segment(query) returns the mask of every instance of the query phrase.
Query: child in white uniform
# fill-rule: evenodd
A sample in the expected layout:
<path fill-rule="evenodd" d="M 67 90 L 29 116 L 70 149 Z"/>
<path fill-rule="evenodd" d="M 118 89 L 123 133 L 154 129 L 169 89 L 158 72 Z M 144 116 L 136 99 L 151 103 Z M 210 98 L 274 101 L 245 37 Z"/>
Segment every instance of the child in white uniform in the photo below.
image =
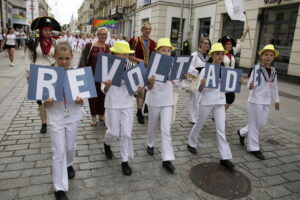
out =
<path fill-rule="evenodd" d="M 132 170 L 128 164 L 128 159 L 134 157 L 132 141 L 131 137 L 133 125 L 133 113 L 134 97 L 129 95 L 128 91 L 124 83 L 119 87 L 112 85 L 110 80 L 102 84 L 102 91 L 106 94 L 104 108 L 105 106 L 105 122 L 107 129 L 104 140 L 104 145 L 105 153 L 107 158 L 112 159 L 113 153 L 110 146 L 113 138 L 120 138 L 120 150 L 122 158 L 122 163 L 121 165 L 123 174 L 129 176 L 132 174 Z M 134 51 L 130 50 L 129 44 L 125 41 L 120 41 L 115 43 L 113 47 L 109 50 L 116 56 L 128 59 L 129 54 L 134 53 Z M 127 63 L 125 67 L 127 69 L 133 65 Z"/>
<path fill-rule="evenodd" d="M 275 49 L 273 45 L 269 44 L 264 47 L 264 49 L 259 52 L 261 62 L 259 70 L 260 70 L 260 84 L 254 87 L 254 69 L 251 73 L 248 84 L 248 87 L 250 90 L 248 101 L 248 125 L 245 127 L 237 131 L 240 138 L 240 142 L 243 147 L 244 145 L 244 137 L 248 135 L 247 150 L 259 159 L 264 160 L 265 158 L 260 150 L 259 143 L 259 129 L 265 126 L 267 123 L 269 113 L 269 109 L 271 102 L 271 92 L 273 96 L 275 103 L 275 110 L 279 110 L 279 98 L 277 82 L 277 76 L 275 68 L 270 65 L 279 54 Z"/>
<path fill-rule="evenodd" d="M 216 127 L 217 139 L 218 147 L 221 159 L 219 163 L 230 170 L 233 170 L 235 166 L 230 160 L 232 157 L 230 147 L 226 139 L 225 126 L 225 108 L 224 106 L 226 102 L 225 93 L 220 92 L 220 81 L 218 88 L 204 88 L 206 83 L 205 73 L 205 69 L 203 69 L 199 76 L 201 83 L 199 87 L 199 91 L 202 96 L 198 110 L 198 114 L 197 121 L 194 125 L 192 129 L 188 138 L 188 144 L 187 146 L 189 151 L 194 154 L 197 154 L 197 150 L 198 138 L 199 134 L 202 130 L 203 126 L 207 120 L 209 114 L 213 113 L 214 118 Z M 225 51 L 221 43 L 213 44 L 210 52 L 208 53 L 212 56 L 208 62 L 215 64 L 221 64 L 224 57 Z"/>
<path fill-rule="evenodd" d="M 63 200 L 67 199 L 65 192 L 68 191 L 68 179 L 73 179 L 75 176 L 75 172 L 73 167 L 76 150 L 76 144 L 78 121 L 81 120 L 83 113 L 83 98 L 77 97 L 75 102 L 67 102 L 64 96 L 64 100 L 57 102 L 52 98 L 45 101 L 44 105 L 47 110 L 47 116 L 49 128 L 51 135 L 53 159 L 53 178 L 56 200 Z M 73 58 L 72 49 L 67 42 L 62 42 L 56 46 L 55 51 L 55 55 L 56 65 L 59 67 L 64 67 L 65 69 L 69 69 Z"/>
<path fill-rule="evenodd" d="M 148 154 L 152 155 L 154 154 L 154 150 L 156 135 L 156 130 L 160 121 L 161 137 L 161 153 L 163 162 L 163 166 L 168 172 L 173 173 L 175 169 L 171 161 L 176 159 L 173 150 L 170 131 L 171 127 L 172 116 L 173 96 L 173 85 L 172 81 L 167 80 L 166 83 L 155 81 L 155 76 L 152 76 L 148 81 L 147 91 L 145 103 L 148 105 L 149 112 L 148 114 L 149 120 L 148 124 L 147 149 Z M 157 52 L 161 54 L 171 56 L 172 46 L 170 42 L 169 38 L 160 38 L 158 42 L 156 49 Z"/>

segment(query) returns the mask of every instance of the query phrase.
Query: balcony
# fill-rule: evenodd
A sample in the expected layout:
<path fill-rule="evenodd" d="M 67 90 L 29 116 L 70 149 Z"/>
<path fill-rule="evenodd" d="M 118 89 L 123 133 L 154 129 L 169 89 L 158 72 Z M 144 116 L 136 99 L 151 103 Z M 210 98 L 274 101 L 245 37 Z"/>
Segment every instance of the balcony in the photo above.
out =
<path fill-rule="evenodd" d="M 116 20 L 121 19 L 123 18 L 124 10 L 124 8 L 120 6 L 118 6 L 116 7 L 112 9 L 111 9 L 109 17 Z"/>

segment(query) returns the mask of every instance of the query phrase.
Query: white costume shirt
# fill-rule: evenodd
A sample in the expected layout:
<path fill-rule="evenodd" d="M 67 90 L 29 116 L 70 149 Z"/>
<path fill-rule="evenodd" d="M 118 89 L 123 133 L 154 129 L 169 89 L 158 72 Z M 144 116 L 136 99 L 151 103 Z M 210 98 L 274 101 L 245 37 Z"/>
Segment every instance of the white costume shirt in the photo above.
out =
<path fill-rule="evenodd" d="M 107 93 L 106 92 L 104 107 L 106 108 L 115 109 L 119 109 L 130 108 L 134 106 L 134 96 L 130 96 L 126 87 L 123 80 L 121 81 L 121 85 L 120 87 L 112 85 L 110 87 Z M 134 63 L 131 62 L 127 60 L 126 65 L 127 65 L 127 69 L 129 69 L 134 66 Z M 104 91 L 105 85 L 103 82 L 101 85 L 101 89 L 103 93 L 105 93 Z"/>
<path fill-rule="evenodd" d="M 145 103 L 150 106 L 173 106 L 174 102 L 173 95 L 173 85 L 172 81 L 167 80 L 166 84 L 158 81 L 155 81 L 154 85 L 152 89 L 147 91 L 146 96 Z"/>
<path fill-rule="evenodd" d="M 275 102 L 280 102 L 278 89 L 277 82 L 277 75 L 276 73 L 273 82 L 267 82 L 262 72 L 260 75 L 260 85 L 256 86 L 252 89 L 250 91 L 248 101 L 250 103 L 259 104 L 270 105 L 271 103 L 271 92 L 273 96 Z M 251 73 L 248 83 L 248 89 L 250 84 L 253 80 L 253 77 L 254 69 Z M 271 70 L 271 74 L 276 72 L 274 67 L 272 67 Z"/>
<path fill-rule="evenodd" d="M 133 107 L 134 103 L 134 97 L 129 95 L 128 91 L 125 85 L 126 84 L 123 84 L 119 87 L 112 85 L 110 87 L 107 93 L 106 93 L 104 106 L 105 108 L 116 109 L 120 109 L 129 108 Z M 104 90 L 105 84 L 101 84 L 101 88 L 104 93 Z"/>
<path fill-rule="evenodd" d="M 202 92 L 201 91 L 202 97 L 200 101 L 200 105 L 217 105 L 221 104 L 222 105 L 226 104 L 226 102 L 225 93 L 221 92 L 220 89 L 220 80 L 218 84 L 218 88 L 204 88 Z M 205 74 L 205 67 L 201 72 L 199 76 L 200 83 Z"/>
<path fill-rule="evenodd" d="M 198 51 L 194 52 L 190 55 L 193 57 L 191 63 L 190 68 L 192 68 L 196 69 L 197 68 L 204 68 L 206 63 L 205 58 L 202 58 L 200 59 Z M 190 70 L 192 71 L 192 69 L 190 69 L 189 72 L 190 72 Z M 197 75 L 198 77 L 198 74 Z"/>
<path fill-rule="evenodd" d="M 74 102 L 66 102 L 63 100 L 61 101 L 55 101 L 52 106 L 48 106 L 46 107 L 47 111 L 47 115 L 48 123 L 51 124 L 64 124 L 73 123 L 78 121 L 81 120 L 84 112 L 82 104 L 77 104 Z M 66 118 L 64 118 L 64 110 L 66 109 L 70 112 L 70 116 Z"/>
<path fill-rule="evenodd" d="M 235 60 L 234 56 L 241 51 L 241 47 L 242 48 L 240 43 L 237 43 L 236 47 L 233 47 L 233 56 L 232 54 L 231 59 L 225 54 L 223 61 L 225 67 L 232 68 L 234 69 L 235 67 Z"/>
<path fill-rule="evenodd" d="M 53 45 L 51 47 L 49 54 L 45 55 L 43 55 L 40 44 L 39 43 L 36 50 L 37 54 L 36 61 L 37 62 L 33 63 L 32 58 L 32 53 L 28 48 L 25 55 L 25 61 L 27 68 L 27 70 L 29 70 L 30 64 L 42 65 L 46 65 L 49 66 L 55 63 L 54 54 L 55 49 Z"/>

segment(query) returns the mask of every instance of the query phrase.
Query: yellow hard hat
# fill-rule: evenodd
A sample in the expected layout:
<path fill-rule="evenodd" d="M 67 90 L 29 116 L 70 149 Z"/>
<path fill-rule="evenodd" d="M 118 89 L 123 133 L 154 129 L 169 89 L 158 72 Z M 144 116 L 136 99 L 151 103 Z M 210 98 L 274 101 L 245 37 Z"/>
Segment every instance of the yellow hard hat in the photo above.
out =
<path fill-rule="evenodd" d="M 155 49 L 156 50 L 157 50 L 161 47 L 163 46 L 172 48 L 172 50 L 175 50 L 175 46 L 174 48 L 171 43 L 169 38 L 160 38 L 158 41 L 157 45 Z"/>
<path fill-rule="evenodd" d="M 269 44 L 268 45 L 267 44 L 264 48 L 257 53 L 260 55 L 264 52 L 264 51 L 269 50 L 274 52 L 275 53 L 275 57 L 277 57 L 279 55 L 279 51 L 275 50 L 275 48 L 273 44 Z"/>
<path fill-rule="evenodd" d="M 110 48 L 110 51 L 115 53 L 126 54 L 131 54 L 135 52 L 134 50 L 131 50 L 128 42 L 121 40 L 123 41 L 118 41 L 114 43 L 114 46 Z"/>
<path fill-rule="evenodd" d="M 225 50 L 222 44 L 223 43 L 214 43 L 211 47 L 211 49 L 208 54 L 210 55 L 211 54 L 214 52 L 219 52 L 220 51 L 226 53 L 228 52 L 226 51 Z"/>

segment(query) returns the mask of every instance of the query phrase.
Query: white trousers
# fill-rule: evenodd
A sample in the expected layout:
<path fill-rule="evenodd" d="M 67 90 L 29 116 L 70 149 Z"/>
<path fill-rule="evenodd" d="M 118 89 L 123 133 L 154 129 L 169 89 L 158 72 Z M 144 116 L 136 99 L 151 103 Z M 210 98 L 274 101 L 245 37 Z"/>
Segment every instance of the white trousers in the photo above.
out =
<path fill-rule="evenodd" d="M 73 122 L 75 123 L 63 124 L 59 125 L 55 124 L 50 124 L 49 129 L 51 134 L 52 146 L 52 152 L 53 178 L 55 192 L 60 190 L 64 191 L 68 191 L 68 178 L 67 167 L 71 166 L 73 165 L 76 152 L 76 142 L 77 134 L 78 122 Z"/>
<path fill-rule="evenodd" d="M 117 109 L 112 109 L 106 108 L 105 113 L 105 123 L 107 127 L 107 130 L 105 134 L 104 140 L 105 144 L 110 145 L 114 137 L 115 138 L 120 138 L 120 149 L 122 160 L 122 162 L 128 162 L 128 158 L 133 158 L 134 155 L 133 150 L 133 146 L 131 138 L 132 131 L 133 125 L 133 108 Z"/>
<path fill-rule="evenodd" d="M 198 112 L 197 111 L 197 105 L 200 95 L 201 94 L 197 91 L 193 93 L 190 93 L 189 110 L 189 121 L 193 123 L 196 123 L 197 119 Z"/>
<path fill-rule="evenodd" d="M 198 139 L 199 133 L 201 133 L 203 126 L 207 120 L 209 113 L 213 113 L 216 128 L 217 138 L 218 147 L 221 159 L 224 160 L 233 158 L 232 157 L 230 147 L 226 139 L 225 128 L 225 109 L 224 105 L 202 105 L 198 107 L 198 116 L 197 121 L 194 125 L 192 129 L 188 138 L 188 144 L 193 147 L 196 148 L 198 143 Z"/>
<path fill-rule="evenodd" d="M 247 150 L 250 151 L 258 151 L 260 150 L 259 143 L 259 129 L 263 127 L 267 124 L 269 113 L 269 105 L 258 104 L 248 103 L 248 125 L 243 128 L 240 129 L 240 135 L 246 137 L 244 136 L 248 136 L 247 139 Z"/>
<path fill-rule="evenodd" d="M 165 161 L 175 160 L 175 157 L 172 145 L 170 130 L 171 129 L 172 111 L 172 106 L 160 106 L 162 107 L 150 106 L 148 104 L 148 118 L 149 116 L 148 127 L 147 144 L 150 148 L 155 146 L 156 133 L 160 121 L 161 139 L 161 152 L 162 160 Z"/>

